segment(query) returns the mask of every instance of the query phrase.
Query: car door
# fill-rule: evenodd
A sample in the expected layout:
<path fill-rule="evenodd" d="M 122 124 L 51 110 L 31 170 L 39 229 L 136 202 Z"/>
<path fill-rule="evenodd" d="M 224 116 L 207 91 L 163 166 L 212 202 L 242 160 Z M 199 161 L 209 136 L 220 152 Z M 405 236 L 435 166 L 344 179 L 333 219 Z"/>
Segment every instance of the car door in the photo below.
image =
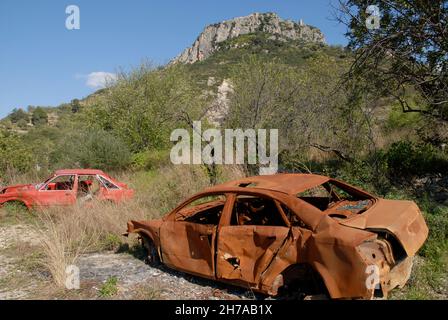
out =
<path fill-rule="evenodd" d="M 98 198 L 101 200 L 108 200 L 112 201 L 117 202 L 122 199 L 123 195 L 123 191 L 114 183 L 108 179 L 102 176 L 98 175 L 97 177 L 100 183 L 100 188 L 98 192 Z"/>
<path fill-rule="evenodd" d="M 289 224 L 286 218 L 279 210 L 277 202 L 271 199 L 254 196 L 247 196 L 241 195 L 236 197 L 232 205 L 231 216 L 227 224 L 221 226 L 218 234 L 216 263 L 217 267 L 217 279 L 230 280 L 239 282 L 256 287 L 263 273 L 268 267 L 278 251 L 285 242 L 288 237 L 290 230 Z"/>
<path fill-rule="evenodd" d="M 38 192 L 36 196 L 37 197 L 36 201 L 38 205 L 43 207 L 54 206 L 67 206 L 72 205 L 76 203 L 77 178 L 76 175 L 59 175 L 50 180 L 41 187 Z"/>
<path fill-rule="evenodd" d="M 215 278 L 215 244 L 217 227 L 225 207 L 226 199 L 225 195 L 216 195 L 212 196 L 204 196 L 191 202 L 173 214 L 161 225 L 160 232 L 160 237 L 162 260 L 165 264 L 173 268 L 197 275 L 213 279 Z"/>

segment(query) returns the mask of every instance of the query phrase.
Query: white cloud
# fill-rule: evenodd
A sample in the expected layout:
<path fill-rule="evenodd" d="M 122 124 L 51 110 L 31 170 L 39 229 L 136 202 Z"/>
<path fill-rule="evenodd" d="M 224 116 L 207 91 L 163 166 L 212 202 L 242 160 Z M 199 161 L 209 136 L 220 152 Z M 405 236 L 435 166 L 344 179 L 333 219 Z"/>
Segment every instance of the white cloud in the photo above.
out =
<path fill-rule="evenodd" d="M 105 72 L 99 71 L 101 72 L 93 72 L 89 74 L 86 76 L 82 76 L 82 77 L 87 79 L 86 81 L 86 85 L 92 88 L 96 89 L 103 88 L 108 84 L 115 81 L 117 79 L 117 75 L 113 73 Z M 75 77 L 80 78 L 79 74 Z"/>

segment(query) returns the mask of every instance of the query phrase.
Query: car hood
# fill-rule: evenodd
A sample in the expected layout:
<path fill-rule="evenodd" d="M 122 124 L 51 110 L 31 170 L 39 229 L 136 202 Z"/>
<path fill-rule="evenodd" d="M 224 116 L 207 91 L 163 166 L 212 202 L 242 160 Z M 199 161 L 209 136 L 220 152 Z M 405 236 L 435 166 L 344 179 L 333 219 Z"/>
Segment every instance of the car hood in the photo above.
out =
<path fill-rule="evenodd" d="M 365 230 L 380 231 L 386 231 L 394 235 L 401 244 L 409 256 L 413 256 L 420 248 L 426 240 L 429 231 L 422 214 L 416 204 L 412 201 L 378 199 L 376 203 L 368 210 L 352 219 L 340 221 L 342 225 Z"/>
<path fill-rule="evenodd" d="M 0 190 L 0 194 L 2 193 L 9 192 L 24 192 L 28 191 L 35 190 L 35 185 L 33 184 L 23 184 L 19 185 L 14 185 L 5 187 Z"/>

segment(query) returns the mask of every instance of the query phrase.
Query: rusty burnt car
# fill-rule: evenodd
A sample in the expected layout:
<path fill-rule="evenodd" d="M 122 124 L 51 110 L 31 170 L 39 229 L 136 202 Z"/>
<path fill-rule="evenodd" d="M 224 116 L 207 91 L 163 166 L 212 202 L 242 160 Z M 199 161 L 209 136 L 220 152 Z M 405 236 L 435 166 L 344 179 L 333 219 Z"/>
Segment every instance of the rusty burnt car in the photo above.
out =
<path fill-rule="evenodd" d="M 310 286 L 315 294 L 323 293 L 332 299 L 371 299 L 375 297 L 386 297 L 392 288 L 404 286 L 410 276 L 413 258 L 428 236 L 428 229 L 421 212 L 415 202 L 382 199 L 343 182 L 324 176 L 308 174 L 280 174 L 271 176 L 252 177 L 215 186 L 188 199 L 162 219 L 147 221 L 129 221 L 125 235 L 138 234 L 147 253 L 147 262 L 156 264 L 161 262 L 168 267 L 194 275 L 244 287 L 260 293 L 275 296 L 284 288 L 298 288 L 297 284 Z"/>
<path fill-rule="evenodd" d="M 133 198 L 134 191 L 125 184 L 114 179 L 101 170 L 85 169 L 65 169 L 57 171 L 42 183 L 8 186 L 0 189 L 0 206 L 9 203 L 18 203 L 22 204 L 28 208 L 40 209 L 55 206 L 70 206 L 79 203 L 86 203 L 90 200 L 107 201 L 116 203 Z"/>

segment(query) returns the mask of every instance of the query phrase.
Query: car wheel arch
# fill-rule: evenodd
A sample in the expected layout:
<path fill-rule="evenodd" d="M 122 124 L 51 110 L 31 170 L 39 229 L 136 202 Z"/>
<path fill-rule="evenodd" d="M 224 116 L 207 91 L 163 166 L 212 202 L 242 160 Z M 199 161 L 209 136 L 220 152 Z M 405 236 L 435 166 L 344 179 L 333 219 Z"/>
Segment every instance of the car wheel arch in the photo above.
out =
<path fill-rule="evenodd" d="M 32 207 L 28 202 L 23 199 L 16 198 L 12 198 L 2 203 L 1 202 L 1 206 L 3 206 L 7 204 L 16 203 L 22 205 L 28 209 L 29 210 L 33 209 L 32 208 Z"/>
<path fill-rule="evenodd" d="M 160 243 L 158 240 L 158 238 L 149 231 L 144 229 L 138 229 L 133 231 L 133 233 L 135 233 L 139 235 L 142 239 L 142 245 L 145 246 L 144 242 L 143 241 L 145 240 L 153 244 L 156 249 L 160 260 L 161 260 L 162 257 L 161 252 L 161 248 Z"/>
<path fill-rule="evenodd" d="M 279 290 L 288 285 L 292 284 L 293 282 L 301 279 L 300 277 L 295 277 L 288 274 L 294 271 L 302 270 L 305 272 L 311 272 L 313 277 L 317 276 L 320 279 L 312 279 L 315 280 L 320 280 L 325 288 L 322 288 L 328 292 L 322 292 L 330 294 L 329 290 L 328 285 L 337 284 L 331 276 L 332 275 L 326 274 L 322 275 L 320 271 L 312 264 L 305 262 L 301 262 L 297 263 L 292 263 L 286 266 L 275 276 L 271 282 L 270 287 L 268 291 L 269 294 L 274 296 L 278 295 Z M 325 281 L 327 277 L 328 281 Z M 317 286 L 320 283 L 316 283 Z"/>
<path fill-rule="evenodd" d="M 341 297 L 341 292 L 340 292 L 338 284 L 336 280 L 331 274 L 327 268 L 321 264 L 316 262 L 312 262 L 311 265 L 318 274 L 320 275 L 331 298 L 337 298 Z"/>

